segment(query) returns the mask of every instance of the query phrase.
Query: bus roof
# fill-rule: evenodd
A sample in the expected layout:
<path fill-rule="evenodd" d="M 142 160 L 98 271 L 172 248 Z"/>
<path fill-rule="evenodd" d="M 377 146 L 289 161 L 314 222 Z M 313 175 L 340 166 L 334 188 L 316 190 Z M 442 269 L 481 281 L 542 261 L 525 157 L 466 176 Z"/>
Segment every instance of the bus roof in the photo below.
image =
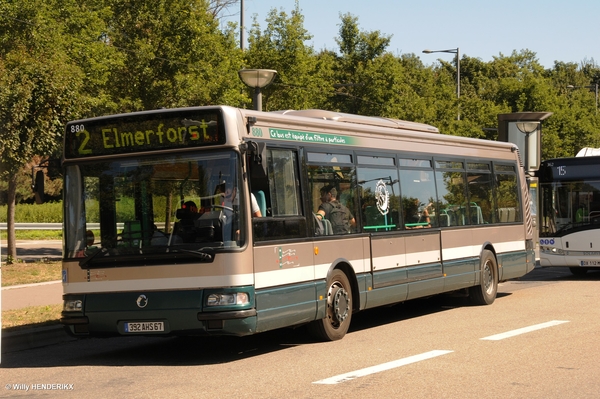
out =
<path fill-rule="evenodd" d="M 259 129 L 307 129 L 311 131 L 318 129 L 327 134 L 350 134 L 356 138 L 392 140 L 396 143 L 404 142 L 419 143 L 429 143 L 439 147 L 433 152 L 445 153 L 447 144 L 463 150 L 468 148 L 473 152 L 484 150 L 489 151 L 518 152 L 517 146 L 513 143 L 475 138 L 441 134 L 438 128 L 427 124 L 388 118 L 357 115 L 317 109 L 297 110 L 287 110 L 268 112 L 247 109 L 231 108 L 240 111 L 242 119 L 251 119 L 251 125 Z M 267 133 L 259 137 L 269 138 Z M 380 141 L 379 149 L 383 145 Z M 467 155 L 465 151 L 462 155 Z"/>
<path fill-rule="evenodd" d="M 305 110 L 288 110 L 276 111 L 270 112 L 285 115 L 296 116 L 340 122 L 359 124 L 375 126 L 402 129 L 433 133 L 439 133 L 438 128 L 427 124 L 419 123 L 389 118 L 366 116 L 316 109 L 307 109 Z"/>

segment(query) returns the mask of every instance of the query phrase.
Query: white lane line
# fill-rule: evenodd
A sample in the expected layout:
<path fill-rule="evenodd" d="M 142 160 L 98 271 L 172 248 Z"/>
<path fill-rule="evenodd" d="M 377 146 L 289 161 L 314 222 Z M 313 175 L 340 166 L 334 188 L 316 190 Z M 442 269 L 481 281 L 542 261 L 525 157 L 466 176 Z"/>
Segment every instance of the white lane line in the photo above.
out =
<path fill-rule="evenodd" d="M 513 337 L 518 335 L 542 329 L 559 325 L 564 323 L 568 323 L 569 321 L 554 320 L 548 322 L 535 325 L 514 330 L 486 337 L 480 340 L 501 340 L 507 338 Z"/>
<path fill-rule="evenodd" d="M 314 382 L 314 384 L 336 384 L 372 374 L 384 371 L 429 359 L 454 352 L 447 350 L 435 350 L 425 353 L 373 366 L 358 370 L 332 377 Z"/>

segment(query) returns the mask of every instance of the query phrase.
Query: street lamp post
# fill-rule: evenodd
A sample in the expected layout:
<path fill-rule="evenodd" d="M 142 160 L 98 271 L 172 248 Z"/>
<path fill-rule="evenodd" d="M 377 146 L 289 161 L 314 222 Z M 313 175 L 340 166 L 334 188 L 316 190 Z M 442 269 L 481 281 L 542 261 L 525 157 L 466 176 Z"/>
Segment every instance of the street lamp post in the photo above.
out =
<path fill-rule="evenodd" d="M 254 89 L 254 95 L 253 99 L 254 109 L 257 110 L 262 111 L 262 96 L 261 89 L 266 87 L 273 82 L 273 81 L 278 71 L 266 69 L 243 69 L 237 72 L 241 80 L 249 87 Z"/>
<path fill-rule="evenodd" d="M 594 89 L 595 93 L 595 99 L 596 113 L 597 116 L 598 112 L 598 83 L 597 81 L 594 85 L 584 86 L 577 86 L 569 85 L 566 87 L 570 89 L 581 88 L 585 88 Z"/>
<path fill-rule="evenodd" d="M 460 51 L 458 47 L 454 49 L 438 50 L 432 50 L 426 49 L 422 52 L 427 54 L 436 53 L 447 53 L 456 54 L 456 67 L 457 71 L 456 76 L 456 87 L 457 99 L 461 98 L 460 97 Z M 458 113 L 457 120 L 460 120 L 460 110 Z"/>

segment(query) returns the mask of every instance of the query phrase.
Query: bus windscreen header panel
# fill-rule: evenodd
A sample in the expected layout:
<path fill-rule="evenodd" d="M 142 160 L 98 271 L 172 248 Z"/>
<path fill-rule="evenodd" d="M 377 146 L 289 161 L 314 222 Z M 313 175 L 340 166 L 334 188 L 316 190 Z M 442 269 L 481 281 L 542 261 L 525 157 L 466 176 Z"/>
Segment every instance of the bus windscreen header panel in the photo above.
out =
<path fill-rule="evenodd" d="M 225 143 L 225 135 L 221 113 L 213 110 L 208 111 L 194 110 L 177 110 L 179 111 L 143 112 L 71 122 L 66 125 L 64 155 L 66 159 L 81 158 L 128 153 L 218 145 Z"/>

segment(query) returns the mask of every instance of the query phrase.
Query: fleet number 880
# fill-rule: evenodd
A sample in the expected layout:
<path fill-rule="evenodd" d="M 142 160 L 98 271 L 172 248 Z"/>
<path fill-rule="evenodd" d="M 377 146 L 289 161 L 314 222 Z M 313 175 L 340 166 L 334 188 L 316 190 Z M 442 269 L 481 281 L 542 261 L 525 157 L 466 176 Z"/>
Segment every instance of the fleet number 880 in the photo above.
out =
<path fill-rule="evenodd" d="M 71 125 L 71 133 L 77 133 L 85 130 L 85 128 L 83 124 L 79 124 L 77 125 Z"/>

